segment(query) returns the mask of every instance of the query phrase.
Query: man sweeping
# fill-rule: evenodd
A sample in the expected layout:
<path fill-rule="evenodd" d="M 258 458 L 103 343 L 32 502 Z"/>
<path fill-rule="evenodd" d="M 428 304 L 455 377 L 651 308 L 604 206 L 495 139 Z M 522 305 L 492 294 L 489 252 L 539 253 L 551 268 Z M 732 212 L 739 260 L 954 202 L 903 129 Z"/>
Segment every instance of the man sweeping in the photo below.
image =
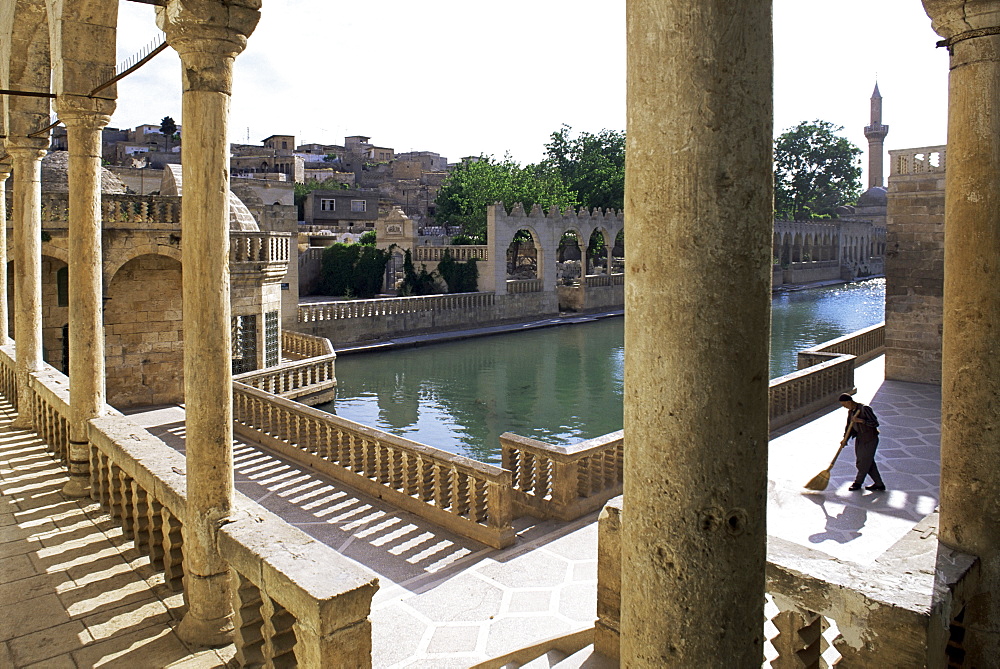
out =
<path fill-rule="evenodd" d="M 875 462 L 875 456 L 879 440 L 879 422 L 874 412 L 870 407 L 854 401 L 850 394 L 840 394 L 839 403 L 848 410 L 848 417 L 845 432 L 845 441 L 853 437 L 855 441 L 857 475 L 849 490 L 854 491 L 860 490 L 864 484 L 867 476 L 871 477 L 873 484 L 865 487 L 868 491 L 885 491 L 886 487 L 881 477 Z"/>

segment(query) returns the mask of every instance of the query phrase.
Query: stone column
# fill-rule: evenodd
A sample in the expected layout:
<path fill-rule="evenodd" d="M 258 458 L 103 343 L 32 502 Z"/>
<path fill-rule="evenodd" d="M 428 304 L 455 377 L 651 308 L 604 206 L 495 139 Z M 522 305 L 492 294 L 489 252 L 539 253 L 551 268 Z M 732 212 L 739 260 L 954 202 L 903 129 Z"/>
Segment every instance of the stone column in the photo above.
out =
<path fill-rule="evenodd" d="M 75 104 L 76 100 L 59 98 L 56 105 L 60 118 L 66 126 L 69 152 L 69 252 L 68 274 L 69 296 L 69 334 L 70 420 L 68 480 L 63 492 L 72 497 L 89 495 L 89 446 L 87 427 L 89 420 L 102 414 L 105 406 L 105 354 L 103 323 L 101 177 L 101 132 L 110 120 L 109 115 L 86 109 L 87 101 Z"/>
<path fill-rule="evenodd" d="M 948 40 L 950 55 L 948 144 L 945 177 L 945 224 L 942 365 L 941 482 L 940 524 L 942 543 L 980 558 L 980 580 L 965 609 L 967 666 L 993 666 L 1000 650 L 1000 509 L 993 501 L 1000 498 L 1000 342 L 1000 265 L 1000 150 L 1000 33 L 1000 5 L 999 1 L 923 0 L 935 31 Z"/>
<path fill-rule="evenodd" d="M 11 167 L 8 156 L 4 155 L 0 160 L 0 224 L 2 228 L 0 232 L 0 345 L 5 345 L 9 340 L 9 311 L 7 297 L 8 293 L 7 278 L 7 264 L 8 260 L 6 228 L 7 224 L 6 199 L 6 183 L 11 173 Z M 0 145 L 0 152 L 4 151 Z"/>
<path fill-rule="evenodd" d="M 12 218 L 15 300 L 16 372 L 18 392 L 18 415 L 11 425 L 16 429 L 30 429 L 33 425 L 33 411 L 29 396 L 29 379 L 31 373 L 42 369 L 41 244 L 41 160 L 48 145 L 48 139 L 17 137 L 8 140 L 7 149 L 12 158 L 14 178 L 13 214 Z"/>
<path fill-rule="evenodd" d="M 157 8 L 157 23 L 181 58 L 183 74 L 182 116 L 184 125 L 182 223 L 184 374 L 186 420 L 187 516 L 184 520 L 185 594 L 189 609 L 178 628 L 179 635 L 188 642 L 204 645 L 225 644 L 232 630 L 228 566 L 217 550 L 217 529 L 231 512 L 233 489 L 229 250 L 229 149 L 227 136 L 233 64 L 259 19 L 259 1 L 225 2 L 218 0 L 171 0 L 165 8 Z"/>
<path fill-rule="evenodd" d="M 624 434 L 625 452 L 622 572 L 621 665 L 631 667 L 752 667 L 762 663 L 762 616 L 765 587 L 768 414 L 768 356 L 772 219 L 772 55 L 771 0 L 689 0 L 629 0 L 627 7 L 627 84 L 626 245 Z"/>

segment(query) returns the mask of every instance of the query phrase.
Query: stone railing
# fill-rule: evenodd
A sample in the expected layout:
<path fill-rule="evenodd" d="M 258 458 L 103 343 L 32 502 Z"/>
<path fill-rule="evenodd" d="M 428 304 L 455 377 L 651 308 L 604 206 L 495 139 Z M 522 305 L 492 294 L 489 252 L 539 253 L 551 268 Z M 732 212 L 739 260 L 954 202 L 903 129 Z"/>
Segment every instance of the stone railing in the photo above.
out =
<path fill-rule="evenodd" d="M 310 358 L 334 354 L 334 347 L 328 338 L 311 335 L 283 329 L 282 334 L 282 355 L 298 358 Z"/>
<path fill-rule="evenodd" d="M 624 274 L 601 274 L 597 275 L 586 275 L 586 287 L 598 287 L 620 285 L 624 285 Z"/>
<path fill-rule="evenodd" d="M 181 206 L 179 197 L 126 194 L 103 194 L 101 200 L 102 225 L 107 228 L 124 227 L 132 228 L 155 227 L 165 227 L 176 228 L 180 226 Z M 42 198 L 42 225 L 47 228 L 61 228 L 68 223 L 68 198 L 66 193 L 43 193 Z"/>
<path fill-rule="evenodd" d="M 266 269 L 269 274 L 280 275 L 285 273 L 289 259 L 290 238 L 291 232 L 264 232 L 230 231 L 230 242 L 229 263 L 231 271 L 242 273 L 251 272 L 255 273 Z"/>
<path fill-rule="evenodd" d="M 799 370 L 771 380 L 769 387 L 769 409 L 770 429 L 775 430 L 824 407 L 834 405 L 839 394 L 855 392 L 854 371 L 856 366 L 884 353 L 884 323 L 854 332 L 800 352 L 798 360 Z"/>
<path fill-rule="evenodd" d="M 527 514 L 538 517 L 571 520 L 596 510 L 614 496 L 621 494 L 623 475 L 623 431 L 619 431 L 569 446 L 556 446 L 508 432 L 500 436 L 503 467 L 512 473 L 513 500 L 515 516 Z"/>
<path fill-rule="evenodd" d="M 283 364 L 277 367 L 257 370 L 234 376 L 234 381 L 286 399 L 298 399 L 302 401 L 309 396 L 322 396 L 326 400 L 326 392 L 336 386 L 335 367 L 336 353 L 331 353 L 326 355 Z M 316 402 L 305 402 L 311 404 Z"/>
<path fill-rule="evenodd" d="M 233 572 L 236 653 L 241 666 L 371 666 L 371 633 L 368 613 L 378 582 L 350 560 L 281 520 L 245 496 L 237 493 L 231 519 L 220 531 L 218 548 Z M 184 456 L 123 416 L 108 415 L 92 419 L 89 424 L 91 495 L 123 530 L 124 536 L 149 557 L 152 567 L 163 573 L 166 586 L 176 591 L 184 590 L 184 519 L 187 515 Z M 56 442 L 55 451 L 64 448 L 69 411 L 67 379 L 58 372 L 49 368 L 33 374 L 29 386 L 32 397 L 18 400 L 32 402 L 36 432 L 47 441 Z M 11 346 L 0 347 L 0 389 L 6 396 L 13 378 L 14 352 Z"/>
<path fill-rule="evenodd" d="M 828 555 L 772 536 L 768 537 L 766 597 L 762 603 L 765 665 L 775 667 L 949 667 L 949 654 L 962 651 L 960 637 L 949 639 L 949 628 L 964 606 L 963 591 L 975 576 L 975 558 L 949 549 L 937 542 L 937 513 L 928 516 L 870 566 L 832 560 Z M 620 496 L 605 505 L 598 523 L 598 554 L 597 621 L 594 632 L 594 649 L 617 665 L 620 658 L 619 638 L 622 586 L 621 578 L 622 550 L 621 528 L 624 522 Z"/>
<path fill-rule="evenodd" d="M 898 176 L 933 173 L 944 173 L 946 166 L 946 155 L 947 149 L 946 145 L 912 148 L 890 151 L 890 168 L 891 176 Z"/>
<path fill-rule="evenodd" d="M 430 447 L 280 398 L 239 383 L 234 383 L 234 420 L 237 433 L 264 445 L 283 456 L 457 533 L 497 548 L 511 545 L 514 541 L 510 473 L 502 469 Z"/>
<path fill-rule="evenodd" d="M 542 279 L 525 279 L 521 280 L 506 280 L 507 294 L 517 294 L 539 292 L 543 292 L 543 283 Z"/>
<path fill-rule="evenodd" d="M 438 295 L 343 301 L 300 304 L 298 310 L 298 322 L 310 322 L 367 317 L 462 309 L 474 309 L 492 306 L 494 302 L 494 294 L 485 292 Z"/>
<path fill-rule="evenodd" d="M 481 261 L 487 261 L 489 246 L 473 245 L 454 245 L 450 246 L 416 246 L 413 250 L 413 262 L 440 262 L 443 258 L 445 251 L 449 251 L 453 260 L 463 262 L 473 259 Z"/>
<path fill-rule="evenodd" d="M 823 343 L 815 347 L 798 352 L 798 366 L 800 370 L 829 360 L 837 355 L 852 355 L 856 357 L 855 366 L 859 365 L 872 359 L 883 352 L 885 344 L 885 324 L 881 323 L 843 336 Z"/>

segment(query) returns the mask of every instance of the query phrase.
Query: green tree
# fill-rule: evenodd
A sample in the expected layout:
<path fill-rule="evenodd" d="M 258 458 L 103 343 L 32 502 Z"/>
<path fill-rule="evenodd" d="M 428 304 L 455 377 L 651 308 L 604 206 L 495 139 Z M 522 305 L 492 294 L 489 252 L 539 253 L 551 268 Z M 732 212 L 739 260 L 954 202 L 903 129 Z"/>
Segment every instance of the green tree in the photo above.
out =
<path fill-rule="evenodd" d="M 380 292 L 383 282 L 385 269 L 389 256 L 389 251 L 377 249 L 373 246 L 354 244 L 335 243 L 324 250 L 322 260 L 322 277 L 321 290 L 323 294 L 330 295 L 369 298 Z"/>
<path fill-rule="evenodd" d="M 859 194 L 861 169 L 859 158 L 861 150 L 847 139 L 837 135 L 843 128 L 826 121 L 818 120 L 811 122 L 802 122 L 784 132 L 774 142 L 774 182 L 775 212 L 778 219 L 805 220 L 816 217 L 833 215 L 837 206 L 854 201 Z"/>
<path fill-rule="evenodd" d="M 358 244 L 362 245 L 371 246 L 375 246 L 377 242 L 377 236 L 376 231 L 372 230 L 368 230 L 360 235 L 358 239 Z"/>
<path fill-rule="evenodd" d="M 404 254 L 404 265 L 403 263 L 404 277 L 399 292 L 399 296 L 410 296 L 431 295 L 439 292 L 433 272 L 427 272 L 426 267 L 422 265 L 421 270 L 417 272 L 412 261 L 411 251 L 407 249 Z"/>
<path fill-rule="evenodd" d="M 555 205 L 561 208 L 577 205 L 577 195 L 568 189 L 559 174 L 543 165 L 520 165 L 508 155 L 498 162 L 492 157 L 481 156 L 478 161 L 466 161 L 457 166 L 445 181 L 436 198 L 435 220 L 440 225 L 461 226 L 465 235 L 474 239 L 475 243 L 484 243 L 486 238 L 486 207 L 501 201 L 508 210 L 516 203 L 521 202 L 527 210 L 536 203 L 545 208 Z"/>
<path fill-rule="evenodd" d="M 545 145 L 547 156 L 543 164 L 559 173 L 569 190 L 576 191 L 580 204 L 590 209 L 598 208 L 622 210 L 624 205 L 625 155 L 625 132 L 605 129 L 596 134 L 582 132 L 575 137 L 571 136 L 571 126 L 564 124 L 561 129 L 551 134 L 549 143 Z"/>
<path fill-rule="evenodd" d="M 166 116 L 161 119 L 160 131 L 166 138 L 166 149 L 169 153 L 170 147 L 170 142 L 177 131 L 177 127 L 174 120 L 171 116 Z"/>
<path fill-rule="evenodd" d="M 454 259 L 450 251 L 446 249 L 439 263 L 437 271 L 448 287 L 448 293 L 474 292 L 478 290 L 478 274 L 477 259 L 473 258 L 463 263 Z"/>

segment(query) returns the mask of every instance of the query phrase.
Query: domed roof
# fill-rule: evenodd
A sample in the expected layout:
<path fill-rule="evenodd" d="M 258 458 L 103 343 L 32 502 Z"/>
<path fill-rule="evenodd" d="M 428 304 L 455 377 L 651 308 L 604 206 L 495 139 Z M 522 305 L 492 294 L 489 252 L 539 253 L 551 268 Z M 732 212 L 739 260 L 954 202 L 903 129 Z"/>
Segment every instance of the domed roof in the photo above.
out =
<path fill-rule="evenodd" d="M 249 210 L 235 193 L 229 191 L 230 215 L 230 230 L 255 232 L 259 231 L 259 226 Z M 181 165 L 173 164 L 167 164 L 164 169 L 161 184 L 160 195 L 183 196 L 183 175 Z"/>
<path fill-rule="evenodd" d="M 69 193 L 68 176 L 68 151 L 54 151 L 43 157 L 41 165 L 41 187 L 43 192 L 50 193 Z M 125 194 L 127 190 L 125 185 L 115 174 L 102 167 L 101 172 L 101 192 L 109 194 Z"/>
<path fill-rule="evenodd" d="M 887 206 L 887 189 L 880 186 L 874 186 L 869 189 L 859 197 L 857 204 L 860 207 Z"/>

